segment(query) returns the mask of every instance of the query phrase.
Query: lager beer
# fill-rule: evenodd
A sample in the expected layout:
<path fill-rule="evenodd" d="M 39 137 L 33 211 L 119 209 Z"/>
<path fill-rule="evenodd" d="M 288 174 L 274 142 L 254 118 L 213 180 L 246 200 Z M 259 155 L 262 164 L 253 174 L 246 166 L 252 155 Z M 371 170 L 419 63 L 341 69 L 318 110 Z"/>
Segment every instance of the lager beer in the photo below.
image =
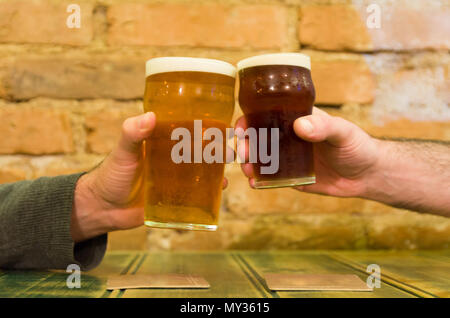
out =
<path fill-rule="evenodd" d="M 202 150 L 212 141 L 203 140 L 203 135 L 206 130 L 213 127 L 219 129 L 223 136 L 223 146 L 225 150 L 226 138 L 225 130 L 230 124 L 234 108 L 235 67 L 230 64 L 217 60 L 180 57 L 165 57 L 148 60 L 146 64 L 146 83 L 144 101 L 144 110 L 154 112 L 156 116 L 156 125 L 151 137 L 144 142 L 144 181 L 145 225 L 155 227 L 200 230 L 215 230 L 217 226 L 224 172 L 224 161 L 207 163 L 194 157 L 195 145 L 200 145 Z M 193 156 L 191 162 L 174 162 L 173 149 L 180 140 L 173 138 L 173 133 L 178 127 L 189 133 L 189 148 L 182 150 Z M 201 120 L 201 131 L 195 131 L 194 120 Z"/>

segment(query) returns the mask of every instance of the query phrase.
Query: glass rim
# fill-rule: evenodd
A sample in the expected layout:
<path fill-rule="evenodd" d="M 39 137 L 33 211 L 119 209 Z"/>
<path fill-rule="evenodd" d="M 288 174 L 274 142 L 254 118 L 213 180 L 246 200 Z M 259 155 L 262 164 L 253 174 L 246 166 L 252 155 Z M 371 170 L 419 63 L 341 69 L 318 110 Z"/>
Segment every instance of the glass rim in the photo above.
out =
<path fill-rule="evenodd" d="M 310 58 L 308 55 L 301 53 L 273 53 L 271 54 L 266 54 L 249 57 L 241 60 L 237 63 L 237 71 L 247 68 L 256 66 L 273 65 L 284 65 L 297 66 L 305 68 L 311 71 L 311 65 Z"/>
<path fill-rule="evenodd" d="M 226 75 L 234 78 L 236 73 L 236 67 L 229 63 L 224 61 L 214 59 L 186 57 L 156 57 L 158 58 L 153 58 L 146 61 L 146 77 L 160 73 L 189 71 L 210 73 Z"/>

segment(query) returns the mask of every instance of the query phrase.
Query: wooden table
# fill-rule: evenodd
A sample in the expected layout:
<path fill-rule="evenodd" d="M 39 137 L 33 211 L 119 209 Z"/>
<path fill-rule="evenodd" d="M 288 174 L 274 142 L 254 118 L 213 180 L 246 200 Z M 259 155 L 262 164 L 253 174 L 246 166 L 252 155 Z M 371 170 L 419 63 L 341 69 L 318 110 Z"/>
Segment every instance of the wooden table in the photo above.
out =
<path fill-rule="evenodd" d="M 90 272 L 81 273 L 81 289 L 70 289 L 66 287 L 66 280 L 69 274 L 63 271 L 0 271 L 0 297 L 184 297 L 188 298 L 197 297 L 265 298 L 278 297 L 396 297 L 450 297 L 450 250 L 438 251 L 294 251 L 244 252 L 240 251 L 220 252 L 148 252 L 132 251 L 107 253 L 101 265 Z M 291 273 L 311 273 L 356 274 L 365 282 L 369 274 L 366 271 L 368 264 L 378 264 L 381 268 L 382 287 L 370 292 L 344 292 L 318 291 L 272 292 L 267 289 L 263 276 L 266 272 Z M 137 289 L 109 291 L 105 289 L 106 282 L 108 275 L 133 275 L 150 273 L 185 273 L 201 275 L 207 279 L 212 287 L 208 289 Z"/>

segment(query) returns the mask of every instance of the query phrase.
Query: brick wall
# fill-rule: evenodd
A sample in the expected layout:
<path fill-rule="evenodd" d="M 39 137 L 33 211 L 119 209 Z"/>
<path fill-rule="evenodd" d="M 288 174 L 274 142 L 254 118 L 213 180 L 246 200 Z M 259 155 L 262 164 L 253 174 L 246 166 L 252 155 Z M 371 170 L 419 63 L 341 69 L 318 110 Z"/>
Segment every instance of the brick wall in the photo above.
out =
<path fill-rule="evenodd" d="M 53 0 L 22 1 L 4 0 L 0 2 L 0 183 L 87 170 L 98 163 L 115 144 L 123 118 L 141 112 L 144 77 L 144 61 L 152 57 L 177 55 L 216 58 L 233 63 L 244 57 L 270 52 L 301 51 L 311 55 L 313 79 L 317 90 L 317 104 L 332 113 L 354 121 L 375 136 L 450 140 L 450 55 L 450 1 L 406 1 L 246 0 L 190 1 L 186 0 L 154 1 L 89 0 L 68 2 Z M 448 248 L 450 243 L 450 220 L 397 209 L 361 199 L 341 199 L 301 193 L 288 189 L 258 191 L 249 189 L 238 167 L 230 165 L 226 171 L 230 186 L 223 194 L 220 230 L 215 233 L 185 232 L 139 229 L 111 234 L 110 248 L 184 249 L 343 248 Z M 78 3 L 81 7 L 81 29 L 66 28 L 68 3 Z M 373 2 L 381 7 L 381 29 L 368 29 L 365 24 L 370 15 L 366 9 Z M 236 108 L 235 117 L 241 112 Z"/>

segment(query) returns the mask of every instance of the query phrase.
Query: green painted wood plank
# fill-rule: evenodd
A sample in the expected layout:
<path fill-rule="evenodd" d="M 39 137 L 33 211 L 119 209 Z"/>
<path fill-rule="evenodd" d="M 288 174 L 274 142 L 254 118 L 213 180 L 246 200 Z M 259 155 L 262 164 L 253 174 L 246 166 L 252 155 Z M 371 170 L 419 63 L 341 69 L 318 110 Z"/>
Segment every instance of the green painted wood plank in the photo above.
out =
<path fill-rule="evenodd" d="M 399 287 L 423 297 L 450 297 L 450 260 L 448 251 L 426 251 L 397 251 L 393 252 L 385 251 L 372 251 L 368 252 L 337 252 L 333 253 L 334 256 L 351 265 L 364 271 L 369 264 L 378 264 L 381 269 L 382 279 L 388 280 Z"/>
<path fill-rule="evenodd" d="M 104 259 L 99 267 L 89 272 L 83 272 L 81 275 L 81 288 L 68 289 L 66 281 L 69 274 L 64 271 L 25 271 L 19 270 L 4 271 L 4 275 L 0 276 L 0 297 L 102 297 L 107 297 L 110 295 L 106 292 L 106 278 L 108 275 L 121 273 L 132 262 L 137 253 L 113 253 L 106 254 Z"/>
<path fill-rule="evenodd" d="M 131 261 L 120 271 L 120 275 L 124 275 L 128 273 L 133 270 L 133 269 L 139 261 L 140 257 L 141 259 L 143 255 L 143 253 L 137 252 L 131 252 L 127 251 L 129 252 L 124 252 L 125 255 L 131 254 Z M 115 298 L 119 297 L 120 298 L 123 292 L 124 291 L 116 290 L 105 290 L 105 291 L 101 297 L 106 298 L 106 297 Z M 93 271 L 98 270 L 98 271 L 100 275 L 105 272 L 104 267 L 101 267 L 101 266 L 96 269 Z M 114 271 L 108 272 L 110 271 L 105 271 L 109 274 L 108 275 L 116 273 Z M 123 253 L 121 252 L 116 252 L 116 254 L 120 255 Z M 110 263 L 114 262 L 113 258 L 112 260 L 111 258 Z M 107 277 L 104 279 L 107 280 Z M 104 285 L 105 289 L 107 288 Z M 103 265 L 106 266 L 108 265 Z"/>
<path fill-rule="evenodd" d="M 140 264 L 142 258 L 144 257 L 145 253 L 143 252 L 136 252 L 132 262 L 126 267 L 121 271 L 120 275 L 124 275 L 129 274 L 133 272 L 135 272 L 135 268 L 136 268 L 141 265 Z M 103 294 L 102 297 L 117 298 L 121 298 L 125 290 L 115 290 L 109 291 L 111 290 L 105 290 L 104 296 Z"/>
<path fill-rule="evenodd" d="M 320 251 L 292 252 L 196 252 L 192 253 L 168 252 L 153 253 L 137 252 L 108 252 L 100 266 L 92 271 L 82 274 L 82 289 L 69 289 L 65 286 L 68 274 L 63 271 L 0 271 L 0 297 L 359 297 L 408 297 L 417 296 L 428 297 L 432 296 L 449 297 L 450 277 L 450 251 L 397 251 L 393 252 L 377 251 L 326 252 Z M 368 277 L 365 271 L 368 264 L 380 264 L 382 271 L 382 288 L 369 292 L 270 292 L 265 287 L 265 283 L 262 277 L 265 272 L 342 273 L 354 273 L 364 280 Z M 203 290 L 181 289 L 156 289 L 124 290 L 109 292 L 105 289 L 106 280 L 109 275 L 123 274 L 130 275 L 138 273 L 186 273 L 202 275 L 210 282 L 212 288 Z"/>
<path fill-rule="evenodd" d="M 136 274 L 168 273 L 191 274 L 203 276 L 212 286 L 208 289 L 129 289 L 124 292 L 123 297 L 173 297 L 178 298 L 182 297 L 186 298 L 205 297 L 266 297 L 266 292 L 254 283 L 242 267 L 233 257 L 230 253 L 218 252 L 153 252 L 147 254 L 140 267 L 136 269 Z"/>
<path fill-rule="evenodd" d="M 360 271 L 353 269 L 330 257 L 327 252 L 310 252 L 272 251 L 270 252 L 241 252 L 240 255 L 254 271 L 259 280 L 265 285 L 263 277 L 265 273 L 294 273 L 317 274 L 355 274 L 360 277 L 365 282 L 368 275 Z M 321 297 L 325 298 L 332 297 L 355 297 L 359 298 L 386 297 L 413 297 L 415 296 L 398 288 L 382 282 L 381 287 L 371 292 L 326 291 L 289 291 L 277 292 L 279 297 L 298 298 L 312 298 Z"/>
<path fill-rule="evenodd" d="M 236 262 L 240 266 L 241 270 L 245 273 L 248 278 L 252 283 L 255 287 L 255 288 L 259 290 L 263 298 L 264 297 L 279 298 L 278 294 L 267 289 L 260 279 L 255 273 L 254 269 L 250 267 L 240 254 L 236 253 L 232 253 L 231 255 Z"/>
<path fill-rule="evenodd" d="M 448 264 L 450 261 L 450 249 L 446 250 L 442 250 L 426 251 L 421 251 L 421 250 L 412 252 L 416 255 L 421 257 L 433 259 L 440 262 L 444 262 Z"/>

